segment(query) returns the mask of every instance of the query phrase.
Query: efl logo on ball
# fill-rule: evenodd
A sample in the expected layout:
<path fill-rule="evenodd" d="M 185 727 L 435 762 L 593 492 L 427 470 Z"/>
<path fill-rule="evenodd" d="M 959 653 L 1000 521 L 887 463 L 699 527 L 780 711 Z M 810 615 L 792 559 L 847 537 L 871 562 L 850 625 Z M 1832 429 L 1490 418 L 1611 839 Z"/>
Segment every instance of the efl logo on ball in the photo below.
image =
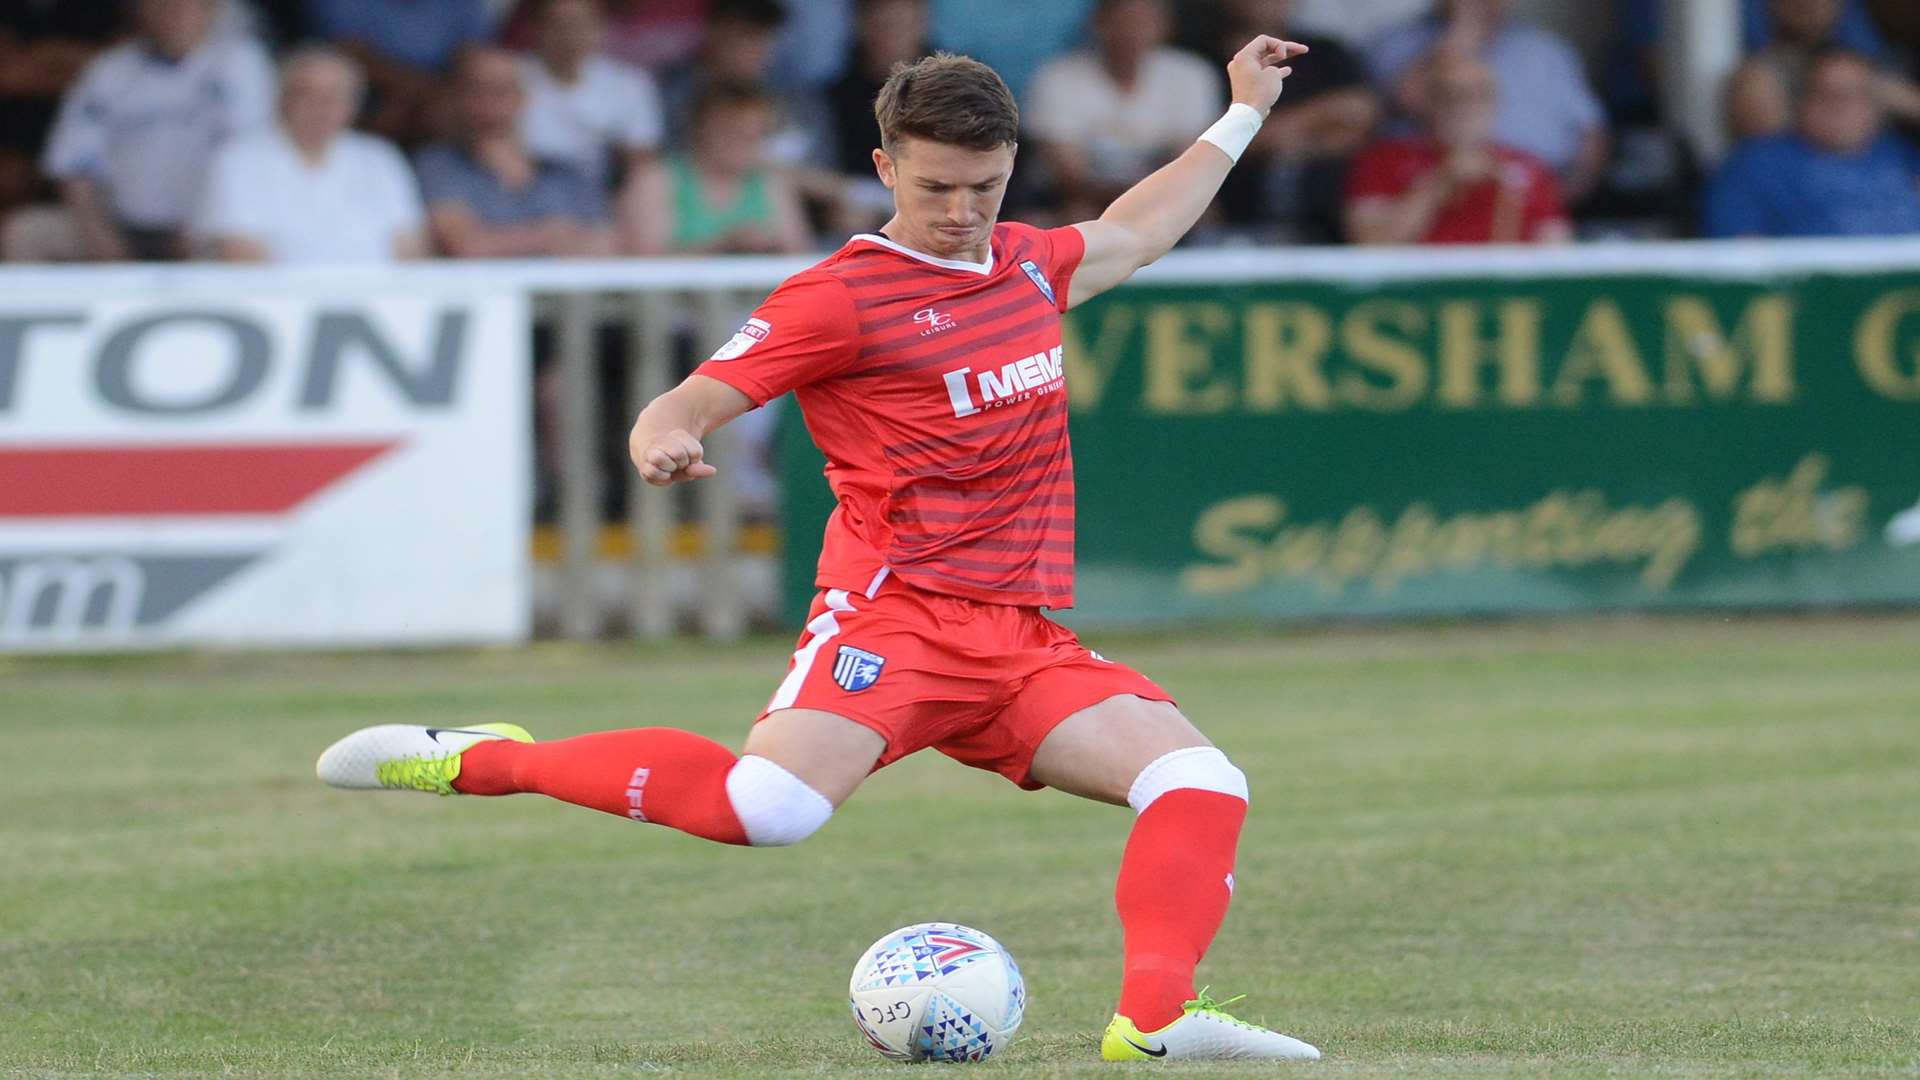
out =
<path fill-rule="evenodd" d="M 1026 1002 L 1024 981 L 1011 955 L 993 938 L 977 930 L 952 923 L 924 923 L 899 929 L 875 942 L 857 964 L 849 987 L 852 1018 L 869 1044 L 892 1060 L 978 1062 L 1004 1049 L 1020 1026 Z"/>

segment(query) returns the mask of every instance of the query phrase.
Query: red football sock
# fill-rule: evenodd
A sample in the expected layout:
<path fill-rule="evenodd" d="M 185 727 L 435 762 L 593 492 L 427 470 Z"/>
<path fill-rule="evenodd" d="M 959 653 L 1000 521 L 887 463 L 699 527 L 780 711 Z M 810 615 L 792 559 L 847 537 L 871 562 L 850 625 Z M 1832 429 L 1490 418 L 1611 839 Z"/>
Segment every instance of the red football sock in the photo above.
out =
<path fill-rule="evenodd" d="M 460 773 L 451 786 L 461 794 L 488 795 L 536 793 L 631 819 L 664 825 L 702 838 L 743 846 L 749 841 L 726 792 L 726 777 L 738 758 L 723 745 L 690 732 L 666 728 L 645 728 L 591 734 L 549 742 L 525 744 L 505 739 L 478 742 L 462 754 Z"/>
<path fill-rule="evenodd" d="M 1248 803 L 1237 796 L 1183 787 L 1158 796 L 1138 818 L 1126 846 L 1116 889 L 1116 901 L 1124 932 L 1124 980 L 1118 1011 L 1144 1031 L 1155 1031 L 1181 1016 L 1183 1004 L 1195 996 L 1194 972 L 1224 918 L 1232 892 L 1228 881 Z"/>

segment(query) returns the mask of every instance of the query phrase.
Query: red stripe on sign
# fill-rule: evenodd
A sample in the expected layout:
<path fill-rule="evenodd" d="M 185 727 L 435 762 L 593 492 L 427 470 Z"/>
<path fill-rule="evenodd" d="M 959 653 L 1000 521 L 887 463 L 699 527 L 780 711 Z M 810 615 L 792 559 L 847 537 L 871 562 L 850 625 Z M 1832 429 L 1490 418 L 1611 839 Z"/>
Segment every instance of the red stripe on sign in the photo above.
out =
<path fill-rule="evenodd" d="M 285 514 L 330 485 L 399 445 L 397 441 L 328 444 L 164 445 L 93 447 L 0 447 L 0 518 L 252 514 Z"/>

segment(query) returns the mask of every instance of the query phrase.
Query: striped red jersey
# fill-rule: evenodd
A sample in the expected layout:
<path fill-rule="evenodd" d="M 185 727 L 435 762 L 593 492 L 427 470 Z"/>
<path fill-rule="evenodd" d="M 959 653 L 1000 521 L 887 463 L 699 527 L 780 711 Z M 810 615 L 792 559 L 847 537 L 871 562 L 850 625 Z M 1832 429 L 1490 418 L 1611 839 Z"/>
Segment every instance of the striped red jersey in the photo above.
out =
<path fill-rule="evenodd" d="M 1002 223 L 994 227 L 985 263 L 935 259 L 875 235 L 856 236 L 836 254 L 783 282 L 736 335 L 697 370 L 741 390 L 758 405 L 794 389 L 808 429 L 827 459 L 826 476 L 839 502 L 829 521 L 817 576 L 818 587 L 870 594 L 888 572 L 922 589 L 1006 605 L 1068 607 L 1073 603 L 1074 512 L 1061 327 L 1070 279 L 1085 250 L 1078 231 Z"/>

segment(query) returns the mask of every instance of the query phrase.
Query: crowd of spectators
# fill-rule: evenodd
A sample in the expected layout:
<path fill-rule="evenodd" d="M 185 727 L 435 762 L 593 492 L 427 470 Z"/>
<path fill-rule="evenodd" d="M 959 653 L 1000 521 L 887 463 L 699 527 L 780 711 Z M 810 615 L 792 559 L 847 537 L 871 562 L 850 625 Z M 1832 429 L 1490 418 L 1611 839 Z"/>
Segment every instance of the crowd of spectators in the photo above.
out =
<path fill-rule="evenodd" d="M 1226 105 L 1222 60 L 1255 32 L 1288 36 L 1312 47 L 1197 238 L 1198 242 L 1563 243 L 1579 237 L 1865 235 L 1920 232 L 1920 156 L 1906 134 L 1920 126 L 1920 15 L 1911 0 L 1743 0 L 1747 55 L 1725 84 L 1725 127 L 1734 149 L 1720 162 L 1697 161 L 1659 121 L 1660 0 L 1615 0 L 1609 64 L 1591 70 L 1571 42 L 1513 12 L 1511 0 L 1442 0 L 1357 42 L 1302 22 L 1294 0 L 510 0 L 16 0 L 0 10 L 0 256 L 10 261 L 165 259 L 302 262 L 397 259 L 808 252 L 885 221 L 890 201 L 874 177 L 872 99 L 892 65 L 938 48 L 969 53 L 997 67 L 1021 97 L 1025 138 L 1007 212 L 1044 224 L 1085 217 L 1188 144 Z"/>

